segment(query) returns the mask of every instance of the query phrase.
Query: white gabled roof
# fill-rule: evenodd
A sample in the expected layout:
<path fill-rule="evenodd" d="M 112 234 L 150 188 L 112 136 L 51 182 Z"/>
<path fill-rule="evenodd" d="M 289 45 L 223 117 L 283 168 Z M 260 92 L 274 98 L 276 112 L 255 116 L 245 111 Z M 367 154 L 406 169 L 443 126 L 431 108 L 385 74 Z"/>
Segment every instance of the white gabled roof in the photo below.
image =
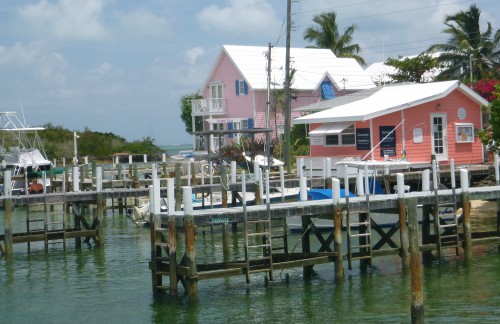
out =
<path fill-rule="evenodd" d="M 328 75 L 339 90 L 360 90 L 374 88 L 374 84 L 359 64 L 353 58 L 338 58 L 328 49 L 300 48 L 290 48 L 290 68 L 296 70 L 291 88 L 298 90 L 315 90 L 319 88 L 326 75 Z M 267 74 L 266 70 L 267 60 L 265 54 L 268 50 L 268 47 L 224 45 L 215 64 L 219 62 L 221 56 L 224 51 L 253 90 L 267 90 Z M 273 47 L 271 51 L 271 83 L 283 85 L 285 76 L 285 63 L 286 49 L 282 47 Z"/>
<path fill-rule="evenodd" d="M 294 124 L 326 123 L 330 122 L 361 121 L 365 121 L 391 113 L 405 109 L 445 97 L 450 93 L 457 88 L 479 104 L 482 105 L 489 105 L 487 101 L 472 90 L 459 81 L 445 81 L 443 82 L 417 83 L 413 84 L 404 84 L 396 86 L 382 87 L 369 97 L 302 117 L 294 119 Z"/>

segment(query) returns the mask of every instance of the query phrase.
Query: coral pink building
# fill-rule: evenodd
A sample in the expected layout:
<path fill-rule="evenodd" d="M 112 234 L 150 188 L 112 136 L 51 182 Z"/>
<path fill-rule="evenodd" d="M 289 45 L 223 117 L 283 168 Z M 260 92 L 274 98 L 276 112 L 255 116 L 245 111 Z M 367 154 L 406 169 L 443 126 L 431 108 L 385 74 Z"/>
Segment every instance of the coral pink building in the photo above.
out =
<path fill-rule="evenodd" d="M 310 157 L 351 157 L 362 160 L 382 160 L 386 159 L 397 160 L 404 158 L 413 162 L 431 162 L 431 156 L 435 155 L 436 159 L 445 163 L 451 159 L 458 165 L 484 163 L 484 148 L 477 135 L 477 130 L 483 129 L 483 113 L 481 107 L 487 105 L 487 101 L 459 81 L 438 82 L 384 86 L 342 98 L 342 102 L 337 103 L 336 98 L 322 103 L 323 110 L 318 112 L 318 105 L 312 104 L 297 110 L 315 112 L 294 120 L 294 124 L 309 124 Z"/>

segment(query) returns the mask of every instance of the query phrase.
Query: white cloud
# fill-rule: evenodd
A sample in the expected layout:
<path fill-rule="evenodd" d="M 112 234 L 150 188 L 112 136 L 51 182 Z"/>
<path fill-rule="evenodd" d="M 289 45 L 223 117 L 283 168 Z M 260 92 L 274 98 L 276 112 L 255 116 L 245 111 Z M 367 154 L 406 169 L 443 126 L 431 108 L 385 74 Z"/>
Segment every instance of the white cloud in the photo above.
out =
<path fill-rule="evenodd" d="M 5 47 L 0 45 L 0 66 L 4 65 L 13 66 L 23 66 L 33 64 L 38 56 L 39 56 L 42 49 L 43 42 L 37 41 L 39 42 L 33 42 L 27 45 L 17 42 L 11 47 Z"/>
<path fill-rule="evenodd" d="M 165 18 L 154 14 L 146 10 L 142 9 L 140 10 L 121 15 L 119 15 L 119 19 L 124 29 L 128 30 L 130 34 L 131 33 L 137 34 L 154 36 L 158 35 L 159 36 L 163 35 L 171 30 L 171 27 L 168 22 Z"/>
<path fill-rule="evenodd" d="M 52 37 L 63 39 L 96 40 L 103 39 L 107 33 L 106 28 L 101 24 L 100 19 L 104 5 L 104 0 L 59 0 L 55 4 L 46 0 L 41 0 L 37 3 L 27 5 L 19 9 L 19 15 L 35 28 L 35 32 L 46 33 L 50 33 Z"/>
<path fill-rule="evenodd" d="M 205 50 L 203 48 L 199 47 L 195 47 L 190 49 L 185 52 L 186 58 L 191 65 L 196 64 L 197 61 L 199 57 L 203 56 L 205 54 Z"/>
<path fill-rule="evenodd" d="M 36 77 L 40 79 L 46 83 L 58 86 L 64 86 L 66 83 L 66 71 L 68 67 L 68 63 L 62 55 L 58 53 L 52 53 L 40 59 L 37 63 L 33 72 Z"/>
<path fill-rule="evenodd" d="M 267 0 L 229 0 L 227 6 L 223 7 L 216 5 L 211 5 L 203 9 L 197 16 L 198 20 L 206 30 L 210 30 L 223 31 L 227 33 L 239 35 L 258 35 L 276 28 L 277 21 L 274 14 L 274 10 Z"/>
<path fill-rule="evenodd" d="M 92 76 L 93 75 L 100 76 L 110 75 L 109 74 L 114 71 L 113 65 L 107 62 L 106 62 L 104 63 L 103 63 L 96 68 L 91 71 Z"/>

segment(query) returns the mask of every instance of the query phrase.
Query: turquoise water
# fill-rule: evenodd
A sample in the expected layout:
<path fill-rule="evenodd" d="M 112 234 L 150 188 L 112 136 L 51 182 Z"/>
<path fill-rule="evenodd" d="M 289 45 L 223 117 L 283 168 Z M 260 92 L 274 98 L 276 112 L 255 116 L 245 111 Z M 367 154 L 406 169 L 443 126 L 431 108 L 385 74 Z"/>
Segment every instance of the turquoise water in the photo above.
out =
<path fill-rule="evenodd" d="M 348 270 L 345 262 L 346 277 L 339 282 L 334 279 L 333 264 L 315 266 L 313 278 L 304 280 L 301 268 L 275 272 L 275 281 L 267 284 L 262 273 L 253 275 L 250 284 L 246 284 L 244 276 L 198 282 L 199 298 L 197 302 L 187 299 L 180 284 L 178 296 L 165 295 L 154 298 L 151 287 L 151 274 L 148 268 L 150 253 L 149 230 L 138 228 L 130 222 L 126 216 L 109 211 L 104 221 L 105 246 L 101 248 L 83 244 L 82 250 L 75 250 L 73 241 L 69 240 L 66 251 L 59 245 L 52 246 L 47 256 L 42 245 L 33 243 L 29 255 L 25 245 L 16 245 L 13 259 L 0 258 L 0 318 L 3 323 L 257 323 L 410 323 L 410 275 L 402 270 L 399 257 L 385 257 L 373 259 L 373 268 Z M 496 323 L 500 321 L 500 256 L 496 246 L 474 247 L 475 257 L 467 264 L 461 255 L 456 257 L 451 249 L 442 259 L 424 268 L 425 315 L 427 323 Z M 197 239 L 197 262 L 211 261 L 221 258 L 221 232 L 216 228 L 214 232 L 199 233 Z M 232 253 L 234 258 L 243 256 L 241 232 L 230 234 L 234 249 Z M 24 221 L 24 211 L 15 212 L 19 228 Z M 291 237 L 291 249 L 299 240 L 299 236 L 294 233 Z M 3 232 L 3 218 L 0 227 Z"/>

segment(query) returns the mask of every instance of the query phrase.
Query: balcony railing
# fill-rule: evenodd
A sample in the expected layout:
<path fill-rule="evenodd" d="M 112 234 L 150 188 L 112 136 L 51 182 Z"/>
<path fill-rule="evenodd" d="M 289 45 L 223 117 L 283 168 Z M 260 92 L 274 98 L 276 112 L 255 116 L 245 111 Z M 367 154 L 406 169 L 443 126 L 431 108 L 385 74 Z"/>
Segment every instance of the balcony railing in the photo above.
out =
<path fill-rule="evenodd" d="M 226 114 L 226 102 L 224 98 L 210 98 L 206 99 L 199 99 L 191 101 L 192 107 L 192 116 L 222 115 Z"/>

